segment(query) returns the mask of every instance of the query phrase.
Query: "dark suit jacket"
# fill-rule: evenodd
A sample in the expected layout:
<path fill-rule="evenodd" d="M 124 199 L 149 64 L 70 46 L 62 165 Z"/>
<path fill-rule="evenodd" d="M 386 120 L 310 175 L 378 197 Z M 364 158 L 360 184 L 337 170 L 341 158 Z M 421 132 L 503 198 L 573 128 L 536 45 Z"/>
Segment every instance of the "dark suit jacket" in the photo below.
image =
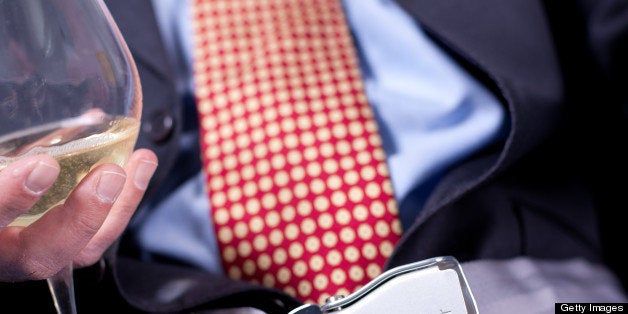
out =
<path fill-rule="evenodd" d="M 405 234 L 388 263 L 389 267 L 436 256 L 452 255 L 462 262 L 491 259 L 506 260 L 521 256 L 547 260 L 581 257 L 591 262 L 617 266 L 617 239 L 625 238 L 615 213 L 627 207 L 621 189 L 625 171 L 621 147 L 625 144 L 626 96 L 620 87 L 628 82 L 627 48 L 628 6 L 622 1 L 595 1 L 578 3 L 561 1 L 499 0 L 458 1 L 454 0 L 397 0 L 426 31 L 468 71 L 497 95 L 509 112 L 510 128 L 505 140 L 476 154 L 446 173 L 429 198 L 422 213 Z M 297 306 L 296 301 L 280 293 L 172 264 L 143 263 L 133 256 L 133 248 L 123 242 L 108 252 L 105 270 L 94 267 L 77 271 L 77 291 L 80 309 L 90 312 L 106 309 L 117 309 L 174 312 L 184 308 L 256 305 L 271 311 L 280 311 Z M 152 148 L 160 157 L 160 170 L 148 192 L 153 193 L 168 174 L 176 156 L 176 142 L 180 133 L 182 115 L 171 72 L 148 0 L 108 0 L 108 5 L 128 43 L 139 69 L 144 93 L 143 127 L 138 146 Z M 31 284 L 11 286 L 11 295 L 18 298 Z M 179 294 L 163 294 L 164 288 L 179 289 Z M 399 206 L 414 206 L 411 198 Z M 39 285 L 39 293 L 47 293 L 44 286 Z M 617 267 L 616 272 L 625 277 L 626 273 Z"/>

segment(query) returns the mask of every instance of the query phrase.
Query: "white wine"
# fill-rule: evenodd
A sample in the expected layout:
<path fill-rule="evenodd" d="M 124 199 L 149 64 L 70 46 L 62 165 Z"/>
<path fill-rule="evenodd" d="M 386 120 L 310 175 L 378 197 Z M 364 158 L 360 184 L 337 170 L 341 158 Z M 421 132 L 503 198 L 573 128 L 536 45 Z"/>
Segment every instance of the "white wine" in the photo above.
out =
<path fill-rule="evenodd" d="M 91 169 L 98 165 L 105 163 L 113 163 L 122 166 L 127 160 L 135 145 L 139 129 L 139 121 L 131 118 L 121 117 L 109 117 L 101 115 L 96 117 L 76 118 L 21 131 L 0 137 L 0 171 L 16 160 L 27 155 L 40 154 L 46 154 L 51 156 L 59 162 L 61 169 L 58 179 L 53 185 L 31 209 L 11 223 L 12 226 L 27 226 L 39 218 L 48 210 L 58 204 L 64 202 L 68 195 Z"/>

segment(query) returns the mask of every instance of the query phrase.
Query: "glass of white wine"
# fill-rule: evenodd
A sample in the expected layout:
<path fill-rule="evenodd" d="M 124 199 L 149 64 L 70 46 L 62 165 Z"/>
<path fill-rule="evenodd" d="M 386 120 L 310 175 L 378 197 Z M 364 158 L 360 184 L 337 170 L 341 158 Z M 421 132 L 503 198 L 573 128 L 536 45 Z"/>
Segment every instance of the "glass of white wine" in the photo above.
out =
<path fill-rule="evenodd" d="M 59 177 L 47 193 L 26 213 L 13 222 L 12 226 L 28 226 L 55 206 L 62 203 L 82 178 L 97 165 L 104 163 L 124 164 L 133 150 L 139 130 L 142 101 L 139 77 L 129 50 L 114 21 L 102 0 L 0 0 L 0 171 L 20 158 L 36 154 L 46 154 L 54 157 L 62 167 Z M 71 264 L 47 281 L 58 313 L 76 313 Z"/>

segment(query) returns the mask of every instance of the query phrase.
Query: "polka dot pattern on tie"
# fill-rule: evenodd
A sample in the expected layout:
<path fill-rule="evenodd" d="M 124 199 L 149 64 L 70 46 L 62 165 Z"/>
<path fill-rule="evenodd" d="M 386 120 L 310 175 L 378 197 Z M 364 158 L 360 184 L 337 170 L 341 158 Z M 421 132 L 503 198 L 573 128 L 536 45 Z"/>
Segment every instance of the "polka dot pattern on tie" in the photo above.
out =
<path fill-rule="evenodd" d="M 306 302 L 323 303 L 328 296 L 353 292 L 381 273 L 384 262 L 391 254 L 402 232 L 374 113 L 365 98 L 356 55 L 340 2 L 335 0 L 193 0 L 195 38 L 194 73 L 202 139 L 201 143 L 209 197 L 224 267 L 229 276 L 280 289 Z"/>

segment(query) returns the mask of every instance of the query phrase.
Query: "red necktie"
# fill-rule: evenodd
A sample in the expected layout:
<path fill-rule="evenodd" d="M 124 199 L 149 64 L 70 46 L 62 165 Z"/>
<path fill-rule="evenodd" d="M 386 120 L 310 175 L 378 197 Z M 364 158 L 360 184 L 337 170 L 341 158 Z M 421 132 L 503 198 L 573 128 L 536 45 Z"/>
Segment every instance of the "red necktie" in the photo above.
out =
<path fill-rule="evenodd" d="M 229 276 L 280 289 L 306 302 L 322 303 L 329 296 L 350 293 L 380 274 L 384 263 L 391 253 L 402 232 L 376 121 L 364 94 L 356 55 L 340 0 L 194 0 L 195 59 L 194 66 L 196 90 L 201 128 L 201 144 L 210 202 L 224 267 Z"/>

